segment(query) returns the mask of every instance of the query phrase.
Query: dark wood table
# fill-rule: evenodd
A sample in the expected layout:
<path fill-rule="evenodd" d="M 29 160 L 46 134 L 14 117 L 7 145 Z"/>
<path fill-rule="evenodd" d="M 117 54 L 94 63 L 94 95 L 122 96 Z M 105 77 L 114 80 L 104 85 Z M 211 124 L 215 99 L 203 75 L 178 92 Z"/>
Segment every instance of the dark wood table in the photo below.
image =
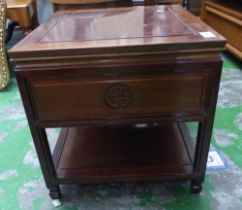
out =
<path fill-rule="evenodd" d="M 30 34 L 9 52 L 16 65 L 16 75 L 27 117 L 44 177 L 52 198 L 59 198 L 61 193 L 58 185 L 118 181 L 134 181 L 174 179 L 191 180 L 191 191 L 197 193 L 201 191 L 204 178 L 218 92 L 222 64 L 220 54 L 225 44 L 224 38 L 180 6 L 158 6 L 79 11 L 60 11 Z M 51 155 L 45 128 L 62 127 L 61 133 L 53 153 Z M 185 123 L 195 121 L 199 123 L 197 142 L 195 147 Z"/>

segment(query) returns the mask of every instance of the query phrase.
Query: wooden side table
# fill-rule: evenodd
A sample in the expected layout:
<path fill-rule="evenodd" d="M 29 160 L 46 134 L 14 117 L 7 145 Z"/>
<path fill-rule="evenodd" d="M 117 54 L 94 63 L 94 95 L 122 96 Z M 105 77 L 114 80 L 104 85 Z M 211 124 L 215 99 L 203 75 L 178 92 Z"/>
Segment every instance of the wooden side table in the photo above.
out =
<path fill-rule="evenodd" d="M 204 179 L 216 105 L 222 65 L 220 53 L 225 44 L 224 38 L 180 6 L 168 6 L 138 7 L 81 11 L 59 11 L 49 21 L 36 29 L 10 51 L 10 55 L 16 63 L 16 75 L 20 91 L 44 177 L 52 199 L 61 197 L 60 185 L 117 181 L 172 180 L 191 180 L 191 191 L 197 193 L 201 191 Z M 53 155 L 50 150 L 45 130 L 51 127 L 62 127 Z M 199 124 L 197 142 L 195 146 L 185 124 L 196 120 Z"/>

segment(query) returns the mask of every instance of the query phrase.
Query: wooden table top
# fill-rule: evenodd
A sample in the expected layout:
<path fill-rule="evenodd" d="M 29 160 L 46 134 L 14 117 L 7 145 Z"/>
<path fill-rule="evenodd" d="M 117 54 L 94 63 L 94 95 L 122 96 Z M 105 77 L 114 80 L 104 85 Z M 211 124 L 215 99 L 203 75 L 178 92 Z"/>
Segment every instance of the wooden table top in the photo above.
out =
<path fill-rule="evenodd" d="M 15 59 L 22 58 L 26 59 L 36 57 L 48 57 L 62 55 L 74 56 L 84 54 L 101 54 L 108 51 L 114 53 L 138 51 L 142 48 L 142 50 L 157 50 L 162 51 L 174 50 L 179 51 L 183 50 L 220 48 L 220 50 L 224 47 L 225 39 L 204 23 L 198 18 L 188 12 L 178 5 L 174 5 L 164 6 L 144 6 L 133 7 L 89 10 L 61 11 L 54 14 L 50 20 L 40 26 L 19 43 L 10 51 L 11 57 Z M 200 32 L 206 32 L 202 35 Z"/>

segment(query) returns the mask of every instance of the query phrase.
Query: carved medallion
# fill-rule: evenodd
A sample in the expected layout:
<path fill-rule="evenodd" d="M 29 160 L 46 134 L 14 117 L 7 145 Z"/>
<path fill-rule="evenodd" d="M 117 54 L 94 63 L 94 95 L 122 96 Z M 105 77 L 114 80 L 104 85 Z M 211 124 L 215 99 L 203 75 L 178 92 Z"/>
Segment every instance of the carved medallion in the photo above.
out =
<path fill-rule="evenodd" d="M 104 94 L 104 100 L 106 104 L 110 107 L 114 109 L 122 109 L 130 105 L 132 101 L 133 97 L 133 95 L 131 89 L 127 86 L 123 84 L 115 84 L 109 87 L 108 87 Z"/>

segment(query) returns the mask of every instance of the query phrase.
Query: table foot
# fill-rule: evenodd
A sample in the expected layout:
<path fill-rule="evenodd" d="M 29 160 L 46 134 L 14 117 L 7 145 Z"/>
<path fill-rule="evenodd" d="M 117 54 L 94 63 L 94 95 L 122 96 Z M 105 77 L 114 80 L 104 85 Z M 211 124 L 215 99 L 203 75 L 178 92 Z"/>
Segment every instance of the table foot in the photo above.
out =
<path fill-rule="evenodd" d="M 202 190 L 202 184 L 201 183 L 197 183 L 193 181 L 191 181 L 191 185 L 190 189 L 191 193 L 197 194 L 201 192 Z"/>
<path fill-rule="evenodd" d="M 53 201 L 52 199 L 52 204 L 54 207 L 58 207 L 62 205 L 61 201 L 58 199 L 54 199 Z"/>
<path fill-rule="evenodd" d="M 53 187 L 49 189 L 49 196 L 54 200 L 59 200 L 61 197 L 61 192 L 59 186 L 55 187 Z"/>

